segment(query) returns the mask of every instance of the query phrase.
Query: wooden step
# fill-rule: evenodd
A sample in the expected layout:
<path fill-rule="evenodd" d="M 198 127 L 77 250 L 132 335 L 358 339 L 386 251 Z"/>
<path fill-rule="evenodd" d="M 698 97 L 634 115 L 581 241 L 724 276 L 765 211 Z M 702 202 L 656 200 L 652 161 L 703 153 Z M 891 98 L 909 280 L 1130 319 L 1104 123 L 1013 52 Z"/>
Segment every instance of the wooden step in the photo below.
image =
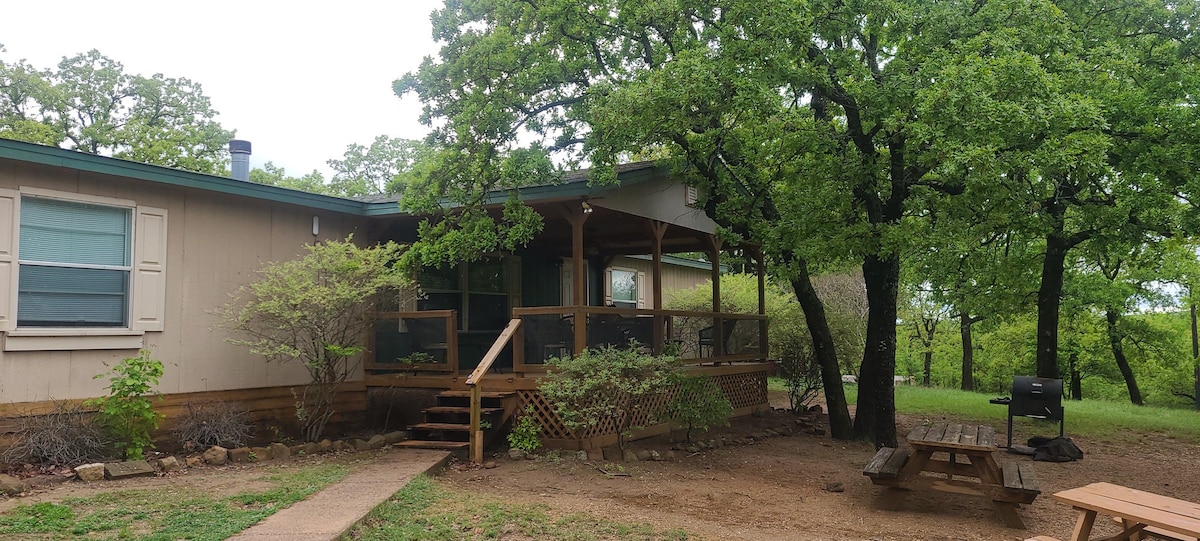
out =
<path fill-rule="evenodd" d="M 410 430 L 433 430 L 470 432 L 470 424 L 440 423 L 427 422 L 409 426 Z"/>
<path fill-rule="evenodd" d="M 448 390 L 440 393 L 438 396 L 452 398 L 471 398 L 471 391 Z M 503 399 L 514 395 L 514 392 L 489 392 L 485 391 L 480 393 L 481 398 L 496 399 Z"/>
<path fill-rule="evenodd" d="M 394 445 L 394 447 L 424 449 L 447 450 L 456 450 L 469 448 L 470 442 L 440 441 L 408 440 Z"/>
<path fill-rule="evenodd" d="M 470 407 L 448 406 L 435 406 L 424 409 L 424 411 L 428 413 L 455 413 L 470 414 Z M 484 415 L 503 411 L 503 408 L 481 408 L 481 413 Z"/>

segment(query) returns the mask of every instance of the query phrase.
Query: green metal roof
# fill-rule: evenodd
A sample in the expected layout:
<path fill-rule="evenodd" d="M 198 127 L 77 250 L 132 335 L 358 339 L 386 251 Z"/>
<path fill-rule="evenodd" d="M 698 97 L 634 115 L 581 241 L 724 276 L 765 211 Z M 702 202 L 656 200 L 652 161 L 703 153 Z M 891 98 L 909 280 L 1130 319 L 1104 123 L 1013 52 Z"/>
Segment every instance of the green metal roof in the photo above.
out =
<path fill-rule="evenodd" d="M 304 206 L 312 208 L 352 214 L 362 214 L 362 203 L 343 198 L 310 193 L 292 189 L 237 180 L 231 178 L 205 174 L 78 152 L 59 148 L 4 139 L 0 139 L 0 159 L 5 159 L 136 179 L 180 187 L 191 188 Z"/>
<path fill-rule="evenodd" d="M 395 199 L 364 201 L 312 193 L 293 189 L 238 180 L 226 177 L 193 172 L 73 151 L 54 147 L 0 138 L 0 159 L 4 159 L 135 179 L 168 185 L 297 205 L 317 209 L 368 217 L 404 215 Z M 588 170 L 568 172 L 562 184 L 534 186 L 519 189 L 520 198 L 527 202 L 600 195 L 614 186 L 589 186 L 587 182 Z M 660 172 L 651 162 L 618 165 L 618 177 L 622 185 L 635 184 L 655 177 Z M 486 204 L 500 204 L 508 198 L 508 191 L 491 192 L 486 200 Z"/>

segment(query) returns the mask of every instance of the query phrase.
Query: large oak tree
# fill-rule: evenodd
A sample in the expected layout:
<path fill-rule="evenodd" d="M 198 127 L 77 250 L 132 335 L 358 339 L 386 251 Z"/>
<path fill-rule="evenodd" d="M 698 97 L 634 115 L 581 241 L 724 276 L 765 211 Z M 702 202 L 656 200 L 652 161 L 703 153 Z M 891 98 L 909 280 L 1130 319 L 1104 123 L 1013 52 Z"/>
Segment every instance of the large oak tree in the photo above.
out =
<path fill-rule="evenodd" d="M 613 165 L 649 148 L 668 156 L 682 179 L 699 186 L 705 209 L 729 238 L 762 244 L 778 272 L 789 278 L 804 309 L 823 370 L 834 436 L 867 438 L 879 445 L 895 445 L 893 382 L 898 286 L 902 254 L 922 242 L 913 223 L 926 219 L 933 201 L 997 179 L 1004 170 L 1003 154 L 1025 144 L 1030 121 L 1054 95 L 1036 86 L 1043 60 L 1057 54 L 1067 26 L 1060 10 L 1047 1 L 1030 0 L 978 2 L 706 1 L 453 0 L 434 15 L 434 37 L 445 42 L 439 57 L 397 82 L 397 92 L 416 91 L 426 105 L 425 120 L 435 127 L 431 141 L 442 149 L 425 185 L 429 191 L 470 205 L 485 190 L 516 185 L 547 162 L 536 157 L 557 154 L 561 164 L 591 163 L 594 183 L 613 181 Z M 851 432 L 823 307 L 808 279 L 811 271 L 849 260 L 861 264 L 870 305 L 857 415 Z M 436 255 L 455 249 L 440 239 L 466 238 L 462 231 L 494 230 L 492 246 L 528 235 L 532 220 L 513 227 L 466 211 L 425 230 L 425 242 L 442 244 Z M 1060 121 L 1055 110 L 1034 121 Z"/>

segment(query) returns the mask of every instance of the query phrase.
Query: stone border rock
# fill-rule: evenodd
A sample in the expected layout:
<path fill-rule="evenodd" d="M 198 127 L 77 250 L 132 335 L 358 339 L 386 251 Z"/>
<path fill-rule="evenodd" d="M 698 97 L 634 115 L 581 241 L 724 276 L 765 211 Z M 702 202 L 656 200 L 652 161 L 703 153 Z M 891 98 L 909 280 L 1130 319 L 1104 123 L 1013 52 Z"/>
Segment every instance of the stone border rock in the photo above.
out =
<path fill-rule="evenodd" d="M 141 476 L 164 475 L 196 468 L 289 459 L 294 457 L 339 452 L 356 452 L 377 450 L 408 440 L 409 434 L 404 431 L 394 431 L 383 434 L 376 434 L 367 440 L 353 439 L 349 441 L 325 439 L 316 443 L 306 443 L 291 445 L 275 442 L 263 447 L 243 447 L 231 449 L 215 446 L 182 459 L 173 455 L 167 455 L 151 460 L 97 463 L 80 465 L 72 469 L 76 478 L 87 483 Z M 28 486 L 18 478 L 0 474 L 0 495 L 17 497 L 25 494 Z"/>

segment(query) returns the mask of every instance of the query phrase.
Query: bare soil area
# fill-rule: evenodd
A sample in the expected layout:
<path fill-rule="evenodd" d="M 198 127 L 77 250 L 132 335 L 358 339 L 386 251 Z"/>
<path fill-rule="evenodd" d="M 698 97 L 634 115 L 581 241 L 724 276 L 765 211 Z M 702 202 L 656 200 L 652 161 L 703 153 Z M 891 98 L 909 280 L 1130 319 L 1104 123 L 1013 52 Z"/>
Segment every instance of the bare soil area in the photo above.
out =
<path fill-rule="evenodd" d="M 790 427 L 793 434 L 694 452 L 671 450 L 676 445 L 666 436 L 631 443 L 633 449 L 656 450 L 667 460 L 614 463 L 578 459 L 573 452 L 562 452 L 560 458 L 542 456 L 533 460 L 496 459 L 494 469 L 457 465 L 445 471 L 438 479 L 457 489 L 505 501 L 542 504 L 553 514 L 583 512 L 619 521 L 682 529 L 703 539 L 785 540 L 790 539 L 881 540 L 1020 540 L 1038 533 L 1067 539 L 1076 513 L 1049 497 L 1053 492 L 1097 481 L 1105 481 L 1200 502 L 1200 447 L 1161 436 L 1147 436 L 1137 443 L 1118 445 L 1075 439 L 1087 455 L 1083 461 L 1064 463 L 1035 462 L 1042 495 L 1020 511 L 1029 530 L 1007 529 L 984 500 L 946 494 L 912 493 L 898 510 L 884 510 L 878 499 L 885 489 L 873 485 L 860 471 L 875 451 L 870 444 L 842 442 L 799 430 L 794 414 L 774 412 L 736 420 L 733 426 L 713 431 L 704 438 L 741 440 L 770 428 Z M 0 513 L 22 503 L 53 501 L 117 489 L 160 489 L 165 497 L 184 488 L 220 495 L 244 492 L 270 469 L 296 467 L 314 461 L 342 461 L 351 465 L 372 459 L 374 452 L 215 468 L 198 468 L 171 476 L 89 484 L 74 482 L 44 484 L 22 498 L 0 498 Z M 899 434 L 925 421 L 945 420 L 900 416 Z M 1029 461 L 1030 457 L 1001 454 L 998 459 Z M 842 483 L 843 492 L 828 491 L 831 483 Z M 1116 533 L 1105 521 L 1098 533 Z M 607 476 L 599 468 L 623 474 Z"/>
<path fill-rule="evenodd" d="M 885 488 L 874 485 L 860 472 L 876 450 L 870 444 L 841 442 L 825 436 L 802 433 L 693 453 L 675 451 L 672 459 L 660 462 L 627 462 L 620 465 L 629 476 L 609 477 L 594 467 L 611 468 L 564 453 L 562 459 L 499 460 L 495 469 L 452 468 L 439 477 L 456 488 L 512 501 L 542 504 L 558 513 L 585 512 L 616 520 L 682 529 L 706 539 L 776 540 L 785 539 L 879 540 L 1021 540 L 1036 534 L 1068 539 L 1076 516 L 1070 507 L 1052 500 L 1051 493 L 1099 480 L 1200 502 L 1200 448 L 1161 437 L 1133 445 L 1116 446 L 1075 439 L 1086 455 L 1083 461 L 1063 463 L 1035 462 L 1042 495 L 1020 511 L 1028 530 L 1008 529 L 995 515 L 988 500 L 940 493 L 911 493 L 897 511 L 885 510 L 878 500 Z M 778 412 L 736 421 L 735 426 L 707 435 L 737 438 L 796 422 L 792 414 Z M 633 442 L 631 447 L 668 453 L 673 444 L 665 437 Z M 899 434 L 906 434 L 911 427 L 931 419 L 900 416 Z M 1001 454 L 997 459 L 1031 461 L 1029 456 Z M 1098 525 L 1097 533 L 1117 533 L 1108 523 Z M 828 491 L 830 483 L 842 483 L 844 492 Z"/>

